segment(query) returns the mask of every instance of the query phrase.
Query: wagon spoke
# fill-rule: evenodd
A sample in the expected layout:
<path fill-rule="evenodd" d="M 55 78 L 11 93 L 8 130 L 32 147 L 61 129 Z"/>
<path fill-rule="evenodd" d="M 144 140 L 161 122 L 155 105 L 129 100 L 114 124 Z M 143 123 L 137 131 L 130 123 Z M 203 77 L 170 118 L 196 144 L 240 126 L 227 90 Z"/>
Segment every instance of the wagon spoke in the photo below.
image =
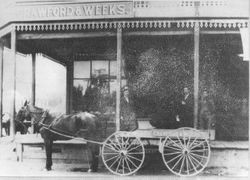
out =
<path fill-rule="evenodd" d="M 167 156 L 177 154 L 181 154 L 181 152 L 173 152 L 169 153 L 163 154 Z"/>
<path fill-rule="evenodd" d="M 130 172 L 132 171 L 129 165 L 127 158 L 124 158 L 125 161 Z"/>
<path fill-rule="evenodd" d="M 121 145 L 120 144 L 121 144 L 116 134 L 115 137 L 115 138 L 118 143 L 118 144 L 117 144 L 120 149 L 122 149 Z"/>
<path fill-rule="evenodd" d="M 118 158 L 119 156 L 120 155 L 115 155 L 117 156 L 114 156 L 110 158 L 105 160 L 107 162 L 115 158 Z"/>
<path fill-rule="evenodd" d="M 128 157 L 124 158 L 127 159 L 135 168 L 139 167 L 135 165 L 133 161 L 131 161 Z"/>
<path fill-rule="evenodd" d="M 199 143 L 194 146 L 190 148 L 191 150 L 197 147 L 198 147 L 204 143 L 204 141 L 200 141 Z"/>
<path fill-rule="evenodd" d="M 122 158 L 119 157 L 118 155 L 118 157 L 110 166 L 111 169 L 115 163 Z"/>
<path fill-rule="evenodd" d="M 143 161 L 135 157 L 128 154 L 127 155 L 127 156 L 140 162 Z"/>
<path fill-rule="evenodd" d="M 119 162 L 116 168 L 116 172 L 118 172 L 120 165 L 122 157 L 121 159 L 120 157 Z"/>
<path fill-rule="evenodd" d="M 177 138 L 181 147 L 184 148 L 184 147 L 178 135 Z"/>
<path fill-rule="evenodd" d="M 127 137 L 122 136 L 120 137 L 121 139 L 121 144 L 122 148 L 126 148 L 126 142 L 123 140 Z"/>
<path fill-rule="evenodd" d="M 169 148 L 176 151 L 181 152 L 181 149 L 178 149 L 171 146 L 167 146 L 166 148 L 168 148 L 169 150 Z"/>
<path fill-rule="evenodd" d="M 207 148 L 203 149 L 195 150 L 191 150 L 191 152 L 202 152 L 210 150 Z"/>
<path fill-rule="evenodd" d="M 195 161 L 201 166 L 204 167 L 204 165 L 202 164 L 200 164 L 202 163 L 195 158 L 195 157 L 190 154 L 190 157 Z"/>
<path fill-rule="evenodd" d="M 189 175 L 189 165 L 188 158 L 189 157 L 185 156 L 186 164 L 187 172 Z"/>
<path fill-rule="evenodd" d="M 105 152 L 102 154 L 107 155 L 115 155 L 115 154 L 119 155 L 119 153 L 115 152 L 113 153 L 109 152 Z"/>
<path fill-rule="evenodd" d="M 123 137 L 119 136 L 121 137 L 119 137 L 120 141 L 119 140 L 121 148 L 124 148 L 124 144 Z"/>
<path fill-rule="evenodd" d="M 173 161 L 183 155 L 181 154 L 179 154 L 179 155 L 166 162 L 167 164 Z"/>
<path fill-rule="evenodd" d="M 140 145 L 137 146 L 127 150 L 129 151 L 127 152 L 131 152 L 131 151 L 136 149 L 142 146 Z"/>
<path fill-rule="evenodd" d="M 132 142 L 131 141 L 128 147 L 126 148 L 128 149 L 134 144 L 132 143 L 133 141 L 138 139 L 133 139 L 132 138 Z M 138 143 L 137 142 L 137 144 L 138 144 Z"/>
<path fill-rule="evenodd" d="M 187 147 L 189 147 L 190 139 L 191 141 L 191 137 L 192 136 L 188 135 L 188 140 L 186 146 Z"/>
<path fill-rule="evenodd" d="M 106 148 L 107 148 L 116 152 L 119 152 L 118 148 L 117 150 L 116 147 L 108 144 L 105 144 L 107 145 L 103 147 Z"/>
<path fill-rule="evenodd" d="M 193 162 L 196 168 L 199 168 L 199 164 L 200 166 L 199 162 L 193 160 L 193 156 L 192 158 L 191 155 L 189 155 L 190 161 Z"/>
<path fill-rule="evenodd" d="M 183 144 L 185 148 L 186 146 L 186 142 L 185 141 L 186 137 L 185 136 L 185 132 L 183 128 L 182 130 L 182 134 Z M 178 137 L 179 141 L 180 141 L 179 135 Z"/>
<path fill-rule="evenodd" d="M 125 173 L 125 168 L 124 161 L 124 157 L 122 160 L 123 173 L 124 175 Z"/>
<path fill-rule="evenodd" d="M 181 174 L 184 163 L 185 159 L 185 155 L 183 155 L 181 166 L 179 172 L 179 174 Z"/>
<path fill-rule="evenodd" d="M 127 153 L 131 155 L 136 154 L 143 154 L 143 152 L 134 152 L 130 153 L 132 152 Z"/>
<path fill-rule="evenodd" d="M 109 139 L 109 141 L 118 152 L 120 149 L 118 145 L 117 147 L 117 142 L 116 144 L 113 140 Z"/>
<path fill-rule="evenodd" d="M 193 143 L 197 141 L 196 140 L 199 138 L 197 137 L 195 137 L 195 138 L 188 147 L 192 147 Z"/>
<path fill-rule="evenodd" d="M 175 148 L 179 148 L 180 151 L 182 149 L 179 144 L 178 144 L 170 138 L 168 139 L 173 142 L 175 144 L 176 144 L 177 147 Z"/>
<path fill-rule="evenodd" d="M 197 172 L 196 166 L 194 165 L 190 157 L 191 156 L 187 156 L 188 160 L 189 160 L 191 165 L 192 165 L 196 172 Z"/>
<path fill-rule="evenodd" d="M 189 153 L 198 158 L 204 159 L 202 158 L 207 158 L 205 159 L 209 158 L 206 156 L 202 156 L 197 154 L 191 153 Z"/>
<path fill-rule="evenodd" d="M 125 148 L 127 149 L 128 142 L 130 138 L 128 136 L 127 139 L 125 143 Z"/>
<path fill-rule="evenodd" d="M 183 157 L 182 155 L 177 162 L 176 162 L 172 168 L 173 169 L 176 167 Z"/>

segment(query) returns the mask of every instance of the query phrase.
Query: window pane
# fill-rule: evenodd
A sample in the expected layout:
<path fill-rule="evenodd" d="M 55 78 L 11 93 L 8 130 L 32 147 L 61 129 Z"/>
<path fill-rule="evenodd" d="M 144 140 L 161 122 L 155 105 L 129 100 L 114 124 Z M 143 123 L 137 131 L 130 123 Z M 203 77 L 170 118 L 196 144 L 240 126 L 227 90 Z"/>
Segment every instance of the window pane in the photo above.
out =
<path fill-rule="evenodd" d="M 90 78 L 90 61 L 77 61 L 75 62 L 74 63 L 74 78 Z"/>
<path fill-rule="evenodd" d="M 76 111 L 85 111 L 86 109 L 86 103 L 84 97 L 88 84 L 88 80 L 74 80 L 73 95 L 73 110 Z"/>
<path fill-rule="evenodd" d="M 110 74 L 111 78 L 116 78 L 117 70 L 117 61 L 111 61 L 110 64 Z M 122 62 L 122 70 L 121 72 L 123 79 L 125 76 L 124 70 L 125 72 L 124 66 L 124 62 Z"/>
<path fill-rule="evenodd" d="M 111 61 L 110 64 L 110 74 L 111 78 L 115 78 L 117 73 L 117 67 L 116 69 L 117 63 L 117 61 Z"/>
<path fill-rule="evenodd" d="M 80 91 L 81 89 L 82 95 L 84 95 L 88 85 L 88 81 L 90 80 L 74 80 L 74 88 L 78 88 Z"/>
<path fill-rule="evenodd" d="M 109 66 L 108 63 L 110 62 L 106 61 L 92 61 L 92 73 L 93 77 L 103 76 L 107 76 L 108 77 L 109 68 L 107 67 Z"/>

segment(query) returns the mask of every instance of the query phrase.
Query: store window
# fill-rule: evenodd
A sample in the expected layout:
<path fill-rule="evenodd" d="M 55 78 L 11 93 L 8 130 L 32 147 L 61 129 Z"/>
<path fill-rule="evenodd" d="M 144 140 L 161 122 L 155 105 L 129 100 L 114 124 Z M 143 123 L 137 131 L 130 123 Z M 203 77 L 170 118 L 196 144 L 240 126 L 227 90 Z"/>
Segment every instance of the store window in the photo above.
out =
<path fill-rule="evenodd" d="M 115 61 L 103 60 L 96 60 L 92 61 L 78 61 L 74 62 L 74 81 L 73 86 L 74 84 L 73 93 L 73 111 L 89 111 L 106 113 L 107 111 L 110 113 L 114 113 L 115 109 L 115 94 L 116 88 L 115 90 L 116 76 L 116 65 Z"/>

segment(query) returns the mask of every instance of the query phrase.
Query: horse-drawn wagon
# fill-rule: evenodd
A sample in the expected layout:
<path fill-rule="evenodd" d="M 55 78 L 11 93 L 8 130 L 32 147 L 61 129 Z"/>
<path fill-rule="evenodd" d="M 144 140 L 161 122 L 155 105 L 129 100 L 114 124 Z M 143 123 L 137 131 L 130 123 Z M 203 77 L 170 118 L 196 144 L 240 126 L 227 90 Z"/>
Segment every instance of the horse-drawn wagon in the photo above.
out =
<path fill-rule="evenodd" d="M 143 164 L 145 157 L 145 150 L 150 146 L 150 142 L 154 142 L 154 145 L 157 145 L 158 149 L 167 168 L 173 173 L 180 176 L 192 176 L 201 172 L 208 164 L 211 152 L 210 150 L 209 139 L 213 139 L 214 137 L 213 131 L 207 130 L 199 130 L 188 127 L 184 127 L 176 129 L 157 129 L 153 128 L 143 129 L 138 129 L 134 131 L 118 131 L 111 133 L 112 132 L 101 134 L 100 132 L 107 129 L 107 122 L 105 123 L 105 127 L 98 125 L 99 119 L 95 116 L 86 112 L 82 112 L 71 115 L 60 116 L 56 118 L 54 118 L 45 111 L 29 105 L 26 105 L 20 110 L 24 116 L 29 115 L 36 119 L 35 123 L 41 125 L 43 131 L 39 130 L 44 140 L 47 159 L 46 162 L 46 168 L 51 171 L 52 161 L 52 149 L 53 141 L 57 140 L 74 139 L 87 142 L 90 146 L 93 158 L 92 167 L 97 168 L 98 164 L 98 158 L 95 157 L 99 154 L 98 150 L 101 145 L 101 154 L 103 162 L 106 167 L 111 173 L 124 176 L 133 174 L 139 170 Z"/>

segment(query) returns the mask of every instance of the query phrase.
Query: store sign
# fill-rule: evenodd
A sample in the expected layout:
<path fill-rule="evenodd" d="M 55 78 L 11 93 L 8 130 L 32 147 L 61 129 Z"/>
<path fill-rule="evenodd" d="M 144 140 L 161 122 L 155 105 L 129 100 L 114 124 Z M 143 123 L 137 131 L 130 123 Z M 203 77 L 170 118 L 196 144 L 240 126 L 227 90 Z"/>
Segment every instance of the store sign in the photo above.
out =
<path fill-rule="evenodd" d="M 54 19 L 82 19 L 113 18 L 132 17 L 133 15 L 133 3 L 131 2 L 111 2 L 109 3 L 93 3 L 83 4 L 61 5 L 49 5 L 51 6 L 45 5 L 24 7 L 20 8 L 19 15 L 18 14 L 19 18 L 21 13 L 24 19 L 49 19 L 47 20 Z"/>

